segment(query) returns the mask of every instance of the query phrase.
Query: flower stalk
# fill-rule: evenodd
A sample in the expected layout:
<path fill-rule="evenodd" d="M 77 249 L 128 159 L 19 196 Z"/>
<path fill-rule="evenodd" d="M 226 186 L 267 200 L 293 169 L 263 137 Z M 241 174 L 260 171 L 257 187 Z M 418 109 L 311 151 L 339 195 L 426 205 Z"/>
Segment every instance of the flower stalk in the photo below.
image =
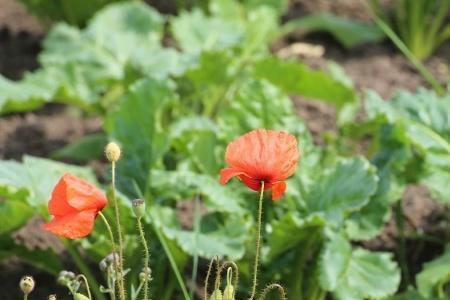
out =
<path fill-rule="evenodd" d="M 263 209 L 264 187 L 264 181 L 261 181 L 261 185 L 258 205 L 257 226 L 256 246 L 256 250 L 254 263 L 253 270 L 253 275 L 252 288 L 251 295 L 249 299 L 249 300 L 253 300 L 255 298 L 257 285 L 258 273 L 259 260 L 261 244 L 261 237 L 262 217 Z"/>
<path fill-rule="evenodd" d="M 125 282 L 123 271 L 123 236 L 121 228 L 120 217 L 120 213 L 117 199 L 116 194 L 116 186 L 115 182 L 116 176 L 115 172 L 116 168 L 116 163 L 120 158 L 121 154 L 121 150 L 119 146 L 113 142 L 109 142 L 105 149 L 105 154 L 107 158 L 111 163 L 111 188 L 112 186 L 111 196 L 114 208 L 115 214 L 115 221 L 117 230 L 118 242 L 119 249 L 118 250 L 119 259 L 117 271 L 117 285 L 119 292 L 119 300 L 126 300 L 125 291 Z"/>

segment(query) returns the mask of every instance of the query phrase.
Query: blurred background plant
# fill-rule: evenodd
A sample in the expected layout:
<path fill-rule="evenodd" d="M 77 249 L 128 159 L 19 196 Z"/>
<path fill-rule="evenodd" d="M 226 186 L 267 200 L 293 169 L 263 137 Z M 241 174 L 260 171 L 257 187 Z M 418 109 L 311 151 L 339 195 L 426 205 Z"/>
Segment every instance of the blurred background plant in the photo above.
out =
<path fill-rule="evenodd" d="M 375 14 L 392 27 L 403 42 L 415 57 L 420 60 L 425 60 L 443 43 L 450 38 L 450 0 L 395 0 L 390 2 L 387 8 L 382 6 L 382 1 L 378 0 L 368 0 L 370 6 Z"/>

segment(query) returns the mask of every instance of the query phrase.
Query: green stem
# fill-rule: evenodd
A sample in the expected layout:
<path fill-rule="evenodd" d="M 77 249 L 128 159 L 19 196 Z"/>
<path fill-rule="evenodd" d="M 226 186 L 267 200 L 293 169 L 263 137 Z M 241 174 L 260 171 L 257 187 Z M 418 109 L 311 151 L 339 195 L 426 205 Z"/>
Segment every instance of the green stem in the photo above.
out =
<path fill-rule="evenodd" d="M 297 276 L 292 277 L 292 279 L 289 290 L 290 295 L 295 299 L 302 300 L 303 298 L 303 277 L 304 269 L 305 265 L 310 253 L 310 248 L 313 241 L 313 235 L 307 241 L 306 245 L 301 250 L 297 256 L 294 269 L 296 272 Z"/>
<path fill-rule="evenodd" d="M 429 71 L 426 68 L 414 55 L 397 35 L 382 19 L 377 16 L 378 15 L 373 14 L 373 18 L 375 22 L 378 26 L 389 38 L 395 45 L 410 61 L 416 68 L 423 77 L 433 88 L 439 95 L 445 94 L 445 90 Z"/>
<path fill-rule="evenodd" d="M 112 198 L 114 207 L 115 215 L 115 219 L 118 238 L 119 246 L 118 254 L 119 256 L 117 279 L 118 283 L 119 295 L 120 300 L 126 300 L 125 295 L 125 290 L 124 285 L 125 287 L 123 272 L 123 240 L 120 221 L 120 215 L 118 203 L 115 190 L 116 189 L 115 180 L 115 161 L 112 161 L 112 171 L 111 169 L 112 175 Z"/>
<path fill-rule="evenodd" d="M 198 263 L 199 258 L 197 246 L 198 248 L 198 241 L 200 229 L 200 203 L 198 195 L 195 197 L 194 220 L 194 231 L 195 251 L 193 259 L 193 263 L 192 272 L 191 276 L 192 286 L 190 290 L 190 296 L 192 300 L 194 298 L 195 286 L 196 281 L 197 283 Z"/>
<path fill-rule="evenodd" d="M 89 300 L 92 300 L 92 296 L 90 290 L 89 283 L 87 279 L 83 274 L 80 274 L 76 277 L 77 281 L 80 277 L 83 280 L 86 288 L 86 292 L 87 290 Z"/>
<path fill-rule="evenodd" d="M 28 300 L 28 294 L 24 294 L 24 298 L 22 299 L 27 300 Z"/>
<path fill-rule="evenodd" d="M 257 227 L 256 246 L 256 250 L 254 264 L 253 279 L 252 290 L 251 295 L 249 299 L 250 300 L 254 299 L 256 293 L 257 281 L 258 270 L 261 241 L 261 236 L 262 214 L 263 203 L 264 189 L 264 181 L 261 181 L 261 186 L 258 205 Z"/>
<path fill-rule="evenodd" d="M 141 242 L 144 249 L 144 272 L 145 274 L 143 282 L 144 282 L 144 300 L 148 300 L 149 290 L 149 284 L 148 280 L 149 274 L 148 275 L 149 269 L 149 264 L 150 254 L 149 250 L 145 236 L 141 220 L 141 217 L 137 217 L 137 221 Z"/>
<path fill-rule="evenodd" d="M 409 274 L 409 270 L 407 261 L 406 242 L 404 231 L 404 218 L 402 206 L 402 201 L 400 200 L 397 205 L 396 208 L 396 221 L 398 232 L 399 232 L 400 242 L 399 257 L 401 268 L 403 275 L 402 277 L 404 281 L 403 283 L 405 287 L 409 286 L 411 281 L 410 278 Z"/>
<path fill-rule="evenodd" d="M 92 283 L 96 283 L 97 282 L 94 275 L 92 273 L 89 268 L 85 263 L 83 259 L 79 254 L 76 249 L 72 246 L 70 242 L 66 241 L 63 241 L 65 245 L 68 252 L 76 265 L 81 272 L 81 273 L 85 275 L 88 281 Z M 94 295 L 96 300 L 106 300 L 106 298 L 103 293 L 99 289 L 97 284 L 95 284 L 92 291 Z"/>
<path fill-rule="evenodd" d="M 136 292 L 131 299 L 132 300 L 136 300 L 136 299 L 139 295 L 141 290 L 142 290 L 144 283 L 141 281 L 137 289 L 136 288 Z"/>
<path fill-rule="evenodd" d="M 113 272 L 116 274 L 117 274 L 116 270 L 113 270 L 109 267 L 108 266 L 107 273 L 107 277 L 108 289 L 110 290 L 110 294 L 109 292 L 111 299 L 109 300 L 114 300 L 116 299 L 115 290 L 116 284 L 114 278 L 115 276 L 110 273 Z M 112 254 L 115 255 L 115 253 Z"/>
<path fill-rule="evenodd" d="M 116 249 L 116 245 L 113 232 L 111 227 L 107 219 L 102 212 L 99 212 L 99 214 L 105 225 L 109 234 L 109 236 L 111 244 L 113 256 L 113 264 L 116 276 L 118 273 L 119 275 L 119 268 L 116 255 L 117 254 Z"/>
<path fill-rule="evenodd" d="M 155 225 L 153 221 L 153 228 L 159 239 L 168 258 L 173 271 L 175 274 L 177 280 L 181 289 L 185 300 L 191 300 L 190 298 L 182 277 L 178 269 L 178 267 L 174 258 L 167 244 L 163 235 L 156 224 Z"/>

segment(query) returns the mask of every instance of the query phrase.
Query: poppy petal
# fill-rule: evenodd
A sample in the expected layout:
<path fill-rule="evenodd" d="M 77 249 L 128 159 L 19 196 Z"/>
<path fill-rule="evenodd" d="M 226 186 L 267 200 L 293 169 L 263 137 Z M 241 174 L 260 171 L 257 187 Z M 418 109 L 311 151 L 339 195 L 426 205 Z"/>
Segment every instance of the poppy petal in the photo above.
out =
<path fill-rule="evenodd" d="M 67 192 L 66 194 L 67 186 L 65 178 L 69 174 L 65 174 L 58 182 L 53 190 L 51 198 L 48 205 L 50 214 L 56 216 L 61 216 L 72 213 L 76 211 L 72 206 L 70 206 L 67 200 Z"/>
<path fill-rule="evenodd" d="M 272 187 L 272 200 L 276 201 L 280 199 L 283 196 L 286 189 L 286 183 L 283 181 L 275 183 L 274 183 Z"/>
<path fill-rule="evenodd" d="M 244 172 L 237 170 L 233 168 L 225 168 L 220 170 L 220 184 L 226 184 L 232 177 L 245 174 Z"/>
<path fill-rule="evenodd" d="M 93 185 L 86 181 L 82 179 L 76 177 L 70 174 L 64 175 L 64 179 L 66 183 L 66 189 L 67 203 L 74 208 L 79 211 L 84 210 L 96 209 L 98 211 L 103 209 L 107 205 L 107 200 L 103 192 Z"/>
<path fill-rule="evenodd" d="M 94 227 L 94 223 L 97 212 L 95 209 L 76 212 L 70 214 L 63 216 L 56 216 L 49 222 L 43 225 L 44 229 L 53 233 L 59 236 L 66 237 L 72 239 L 80 238 L 89 235 L 92 231 Z"/>

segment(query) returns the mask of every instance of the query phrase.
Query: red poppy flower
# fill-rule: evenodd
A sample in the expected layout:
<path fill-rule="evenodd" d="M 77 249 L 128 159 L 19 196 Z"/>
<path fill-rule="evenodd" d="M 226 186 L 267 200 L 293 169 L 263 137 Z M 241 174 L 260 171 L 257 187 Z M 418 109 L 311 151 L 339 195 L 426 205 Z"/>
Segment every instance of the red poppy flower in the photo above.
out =
<path fill-rule="evenodd" d="M 58 182 L 54 189 L 48 206 L 50 214 L 53 215 L 53 219 L 49 222 L 43 225 L 44 229 L 49 231 L 57 235 L 73 239 L 88 236 L 92 231 L 94 226 L 94 222 L 97 215 L 107 204 L 107 200 L 103 192 L 88 182 L 67 173 Z"/>
<path fill-rule="evenodd" d="M 281 198 L 285 192 L 286 186 L 285 180 L 294 173 L 299 157 L 298 145 L 295 137 L 285 132 L 279 131 L 261 129 L 257 129 L 245 134 L 229 144 L 226 150 L 225 159 L 229 166 L 221 170 L 220 175 L 220 184 L 226 184 L 231 178 L 235 176 L 253 190 L 258 191 L 261 189 L 261 182 L 264 181 L 264 190 L 272 189 L 272 199 L 277 200 Z"/>

